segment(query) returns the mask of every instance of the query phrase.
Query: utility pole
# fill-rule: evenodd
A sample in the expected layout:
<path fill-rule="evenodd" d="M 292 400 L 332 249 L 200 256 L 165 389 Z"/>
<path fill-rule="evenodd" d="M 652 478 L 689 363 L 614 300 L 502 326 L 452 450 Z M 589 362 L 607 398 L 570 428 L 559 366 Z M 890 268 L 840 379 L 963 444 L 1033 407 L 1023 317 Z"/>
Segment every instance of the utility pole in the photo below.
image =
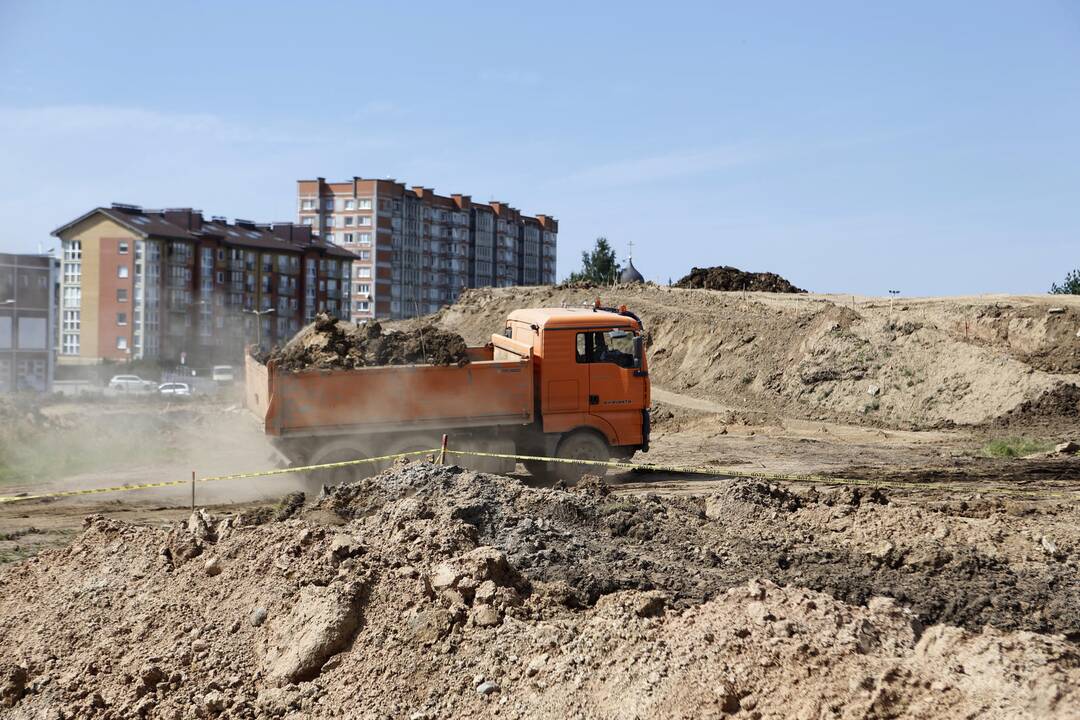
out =
<path fill-rule="evenodd" d="M 246 314 L 253 314 L 256 318 L 257 346 L 260 350 L 262 349 L 261 340 L 261 317 L 264 315 L 276 312 L 274 308 L 269 308 L 264 310 L 242 310 Z"/>

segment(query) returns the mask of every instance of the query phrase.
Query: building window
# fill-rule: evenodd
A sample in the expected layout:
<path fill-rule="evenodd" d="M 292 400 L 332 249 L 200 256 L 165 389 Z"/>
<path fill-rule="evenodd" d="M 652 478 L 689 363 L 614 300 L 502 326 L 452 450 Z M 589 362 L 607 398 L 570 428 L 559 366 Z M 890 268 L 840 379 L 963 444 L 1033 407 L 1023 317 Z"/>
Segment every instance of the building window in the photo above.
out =
<path fill-rule="evenodd" d="M 118 242 L 118 254 L 128 254 L 129 250 L 129 243 L 125 241 Z"/>
<path fill-rule="evenodd" d="M 116 340 L 116 348 L 119 350 L 127 350 L 128 346 L 128 342 L 126 337 L 122 336 L 118 336 Z"/>
<path fill-rule="evenodd" d="M 64 334 L 62 340 L 62 353 L 66 355 L 75 355 L 79 354 L 79 334 Z"/>
<path fill-rule="evenodd" d="M 217 271 L 216 274 L 216 281 L 219 285 L 220 284 L 224 283 L 224 272 L 222 271 Z"/>
<path fill-rule="evenodd" d="M 66 332 L 77 332 L 80 330 L 81 318 L 81 314 L 79 310 L 63 310 L 63 330 Z"/>
<path fill-rule="evenodd" d="M 360 267 L 357 271 L 357 277 L 364 278 L 371 278 L 371 268 L 367 267 Z"/>
<path fill-rule="evenodd" d="M 128 266 L 124 265 L 120 265 L 118 268 L 118 273 L 117 278 L 125 279 L 129 277 L 129 270 Z"/>
<path fill-rule="evenodd" d="M 117 325 L 123 326 L 127 325 L 127 313 L 119 312 L 121 313 L 117 313 L 116 319 Z"/>
<path fill-rule="evenodd" d="M 315 199 L 303 199 L 301 202 L 301 210 L 315 210 Z"/>
<path fill-rule="evenodd" d="M 335 234 L 332 232 L 330 232 L 326 234 L 325 238 L 327 242 L 331 243 L 335 242 Z"/>
<path fill-rule="evenodd" d="M 359 226 L 371 226 L 371 217 L 367 216 L 360 216 L 356 218 Z"/>
<path fill-rule="evenodd" d="M 331 197 L 324 200 L 324 209 L 330 211 L 334 210 L 334 201 Z"/>
<path fill-rule="evenodd" d="M 361 283 L 356 285 L 357 293 L 360 294 L 365 295 L 370 293 L 370 283 Z"/>
<path fill-rule="evenodd" d="M 354 233 L 344 233 L 343 238 L 343 242 L 346 244 L 354 244 Z"/>
<path fill-rule="evenodd" d="M 306 226 L 313 226 L 314 217 L 310 216 L 306 216 L 302 218 L 302 224 Z"/>
<path fill-rule="evenodd" d="M 371 240 L 371 233 L 358 233 L 358 242 L 361 244 L 370 244 Z"/>
<path fill-rule="evenodd" d="M 117 291 L 117 302 L 128 302 L 128 290 L 125 288 L 118 288 Z"/>
<path fill-rule="evenodd" d="M 345 227 L 353 227 L 356 221 L 356 216 L 344 216 L 344 223 Z"/>
<path fill-rule="evenodd" d="M 351 199 L 346 199 L 344 202 L 344 210 L 355 210 L 355 200 Z"/>
<path fill-rule="evenodd" d="M 360 312 L 367 312 L 369 309 L 369 301 L 355 301 L 355 309 Z"/>
<path fill-rule="evenodd" d="M 360 199 L 358 202 L 358 208 L 364 210 L 370 210 L 372 207 L 372 201 L 369 199 Z"/>
<path fill-rule="evenodd" d="M 81 305 L 81 287 L 64 287 L 64 294 L 63 303 L 64 307 L 68 307 L 79 308 Z"/>

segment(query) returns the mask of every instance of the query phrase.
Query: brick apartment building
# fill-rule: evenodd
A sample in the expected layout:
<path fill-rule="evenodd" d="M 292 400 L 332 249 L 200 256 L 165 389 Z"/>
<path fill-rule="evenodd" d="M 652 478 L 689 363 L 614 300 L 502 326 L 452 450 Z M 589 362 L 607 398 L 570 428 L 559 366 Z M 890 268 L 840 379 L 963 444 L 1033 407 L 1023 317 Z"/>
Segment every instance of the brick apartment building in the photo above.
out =
<path fill-rule="evenodd" d="M 356 321 L 376 317 L 403 318 L 436 311 L 440 306 L 453 302 L 465 287 L 554 284 L 556 275 L 557 220 L 547 215 L 526 216 L 503 202 L 477 203 L 466 195 L 440 196 L 428 187 L 407 187 L 398 181 L 354 178 L 350 181 L 327 183 L 324 178 L 297 181 L 298 221 L 323 238 L 354 252 L 351 318 Z"/>
<path fill-rule="evenodd" d="M 321 240 L 307 227 L 290 223 L 261 224 L 239 219 L 231 223 L 221 217 L 204 218 L 200 211 L 189 209 L 144 210 L 136 206 L 116 204 L 109 208 L 98 207 L 52 232 L 62 243 L 60 298 L 60 364 L 83 364 L 152 358 L 171 365 L 182 360 L 193 367 L 241 360 L 243 347 L 260 337 L 265 347 L 286 340 L 318 311 L 325 310 L 338 317 L 348 317 L 351 253 Z"/>
<path fill-rule="evenodd" d="M 55 303 L 56 261 L 51 256 L 10 254 L 0 253 L 0 393 L 28 391 L 49 392 L 53 381 L 56 310 Z"/>

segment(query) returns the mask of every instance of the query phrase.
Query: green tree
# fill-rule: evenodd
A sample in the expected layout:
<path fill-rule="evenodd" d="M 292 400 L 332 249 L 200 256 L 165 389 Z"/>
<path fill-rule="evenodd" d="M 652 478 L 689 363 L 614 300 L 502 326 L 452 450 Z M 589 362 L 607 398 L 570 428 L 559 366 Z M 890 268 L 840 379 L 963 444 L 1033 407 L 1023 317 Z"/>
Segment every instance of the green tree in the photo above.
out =
<path fill-rule="evenodd" d="M 1052 283 L 1050 290 L 1050 294 L 1067 294 L 1080 295 L 1080 269 L 1071 271 L 1067 274 L 1062 284 Z"/>
<path fill-rule="evenodd" d="M 597 237 L 594 248 L 591 252 L 582 251 L 582 271 L 573 273 L 568 277 L 568 282 L 589 282 L 599 284 L 606 284 L 614 282 L 618 277 L 620 266 L 616 259 L 616 255 L 605 237 Z"/>

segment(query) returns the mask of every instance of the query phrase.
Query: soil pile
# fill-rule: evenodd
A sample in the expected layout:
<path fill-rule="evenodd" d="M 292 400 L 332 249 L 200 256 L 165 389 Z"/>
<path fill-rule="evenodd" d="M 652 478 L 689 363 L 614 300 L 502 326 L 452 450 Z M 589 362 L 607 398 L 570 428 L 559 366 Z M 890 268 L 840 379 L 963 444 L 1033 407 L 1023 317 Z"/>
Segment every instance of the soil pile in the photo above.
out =
<path fill-rule="evenodd" d="M 400 466 L 356 486 L 340 487 L 294 518 L 255 525 L 198 511 L 184 524 L 161 530 L 93 517 L 72 545 L 0 571 L 0 697 L 6 717 L 548 717 L 819 717 L 840 714 L 863 717 L 1075 717 L 1080 711 L 1080 655 L 1065 637 L 980 627 L 978 614 L 1005 627 L 1075 625 L 1075 585 L 1046 576 L 1042 599 L 985 585 L 980 596 L 963 594 L 1009 567 L 999 526 L 1001 558 L 989 558 L 963 522 L 936 521 L 922 510 L 900 510 L 885 497 L 844 490 L 796 494 L 758 483 L 733 483 L 726 492 L 694 498 L 619 497 L 595 482 L 576 492 L 528 489 L 507 478 L 419 464 Z M 915 610 L 916 596 L 939 595 L 926 581 L 944 572 L 965 547 L 968 575 L 950 573 L 961 587 L 935 609 Z M 862 583 L 867 596 L 851 604 L 805 587 L 815 564 L 834 566 L 832 584 Z M 908 599 L 887 598 L 882 579 L 902 575 L 914 578 Z M 1071 538 L 1057 538 L 1054 561 L 1075 568 L 1076 546 Z M 934 622 L 933 618 L 965 617 L 974 631 Z M 859 528 L 842 547 L 832 525 Z M 745 575 L 762 570 L 788 585 Z M 888 547 L 875 545 L 880 537 L 906 538 Z"/>
<path fill-rule="evenodd" d="M 743 271 L 727 265 L 707 268 L 692 268 L 690 273 L 675 283 L 675 287 L 689 289 L 703 289 L 725 291 L 743 291 L 789 293 L 805 293 L 806 291 L 798 288 L 784 278 L 774 273 L 768 272 L 761 273 Z"/>
<path fill-rule="evenodd" d="M 326 314 L 319 314 L 313 323 L 304 328 L 283 347 L 272 350 L 262 361 L 273 360 L 279 369 L 294 371 L 317 369 L 350 369 L 371 366 L 421 364 L 462 366 L 469 362 L 466 343 L 461 336 L 429 325 L 406 331 L 384 331 L 377 321 L 355 324 L 335 319 Z"/>
<path fill-rule="evenodd" d="M 793 294 L 737 294 L 640 285 L 595 290 L 544 288 L 486 289 L 467 290 L 454 305 L 425 320 L 479 342 L 504 323 L 507 313 L 522 307 L 590 307 L 599 293 L 604 305 L 625 305 L 642 319 L 647 333 L 650 376 L 655 387 L 721 407 L 717 411 L 748 417 L 788 417 L 909 429 L 991 424 L 1025 402 L 1069 392 L 1060 388 L 1080 384 L 1080 378 L 1064 358 L 1080 345 L 1080 297 L 1067 314 L 1047 314 L 1047 304 L 1067 300 L 1036 298 L 949 299 L 852 301 L 851 297 Z M 1073 437 L 1080 425 L 1077 413 L 1064 404 L 1041 402 L 1041 409 L 1017 414 L 1013 427 L 1037 415 L 1040 428 L 1056 424 L 1054 436 Z M 1055 365 L 1046 365 L 1046 357 L 1056 358 Z"/>

